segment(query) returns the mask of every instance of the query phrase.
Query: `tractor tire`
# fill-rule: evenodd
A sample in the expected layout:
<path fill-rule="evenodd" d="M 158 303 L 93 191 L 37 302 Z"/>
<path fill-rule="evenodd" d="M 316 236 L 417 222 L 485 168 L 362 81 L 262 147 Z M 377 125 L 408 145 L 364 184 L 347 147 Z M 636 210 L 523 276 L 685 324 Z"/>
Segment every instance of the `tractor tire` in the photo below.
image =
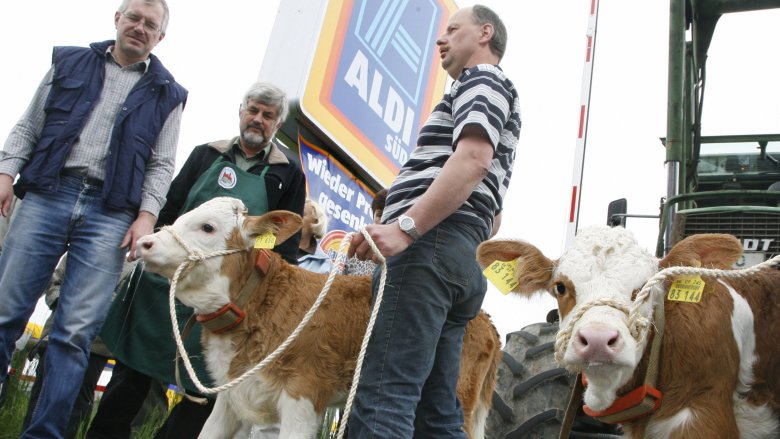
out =
<path fill-rule="evenodd" d="M 555 362 L 554 357 L 555 336 L 558 330 L 557 313 L 551 313 L 548 317 L 553 323 L 536 323 L 508 335 L 503 353 L 503 360 L 499 367 L 496 388 L 493 397 L 493 406 L 487 419 L 486 439 L 558 439 L 561 426 L 574 382 L 575 377 Z M 570 438 L 576 439 L 621 438 L 619 428 L 600 423 L 579 411 Z"/>

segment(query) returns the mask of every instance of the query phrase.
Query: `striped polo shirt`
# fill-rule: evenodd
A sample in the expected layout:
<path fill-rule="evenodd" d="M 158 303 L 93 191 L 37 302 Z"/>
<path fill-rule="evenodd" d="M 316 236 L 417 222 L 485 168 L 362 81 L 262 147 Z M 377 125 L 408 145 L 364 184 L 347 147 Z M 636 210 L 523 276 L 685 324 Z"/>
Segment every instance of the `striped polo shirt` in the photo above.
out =
<path fill-rule="evenodd" d="M 389 223 L 394 221 L 419 199 L 432 183 L 451 154 L 464 127 L 470 124 L 478 124 L 484 128 L 494 149 L 493 157 L 488 174 L 479 184 L 466 201 L 449 219 L 491 229 L 495 215 L 501 211 L 504 197 L 510 181 L 521 124 L 518 95 L 513 84 L 497 65 L 481 64 L 464 70 L 432 112 L 419 134 L 416 147 L 394 181 L 389 191 L 381 223 Z"/>

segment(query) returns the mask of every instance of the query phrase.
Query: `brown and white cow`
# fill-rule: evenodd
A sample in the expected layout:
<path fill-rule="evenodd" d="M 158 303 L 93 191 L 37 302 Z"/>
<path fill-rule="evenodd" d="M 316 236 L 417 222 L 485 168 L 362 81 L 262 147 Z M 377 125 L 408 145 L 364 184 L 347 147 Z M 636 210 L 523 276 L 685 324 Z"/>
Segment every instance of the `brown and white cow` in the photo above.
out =
<path fill-rule="evenodd" d="M 665 282 L 663 295 L 665 323 L 660 350 L 657 387 L 662 393 L 660 406 L 654 413 L 623 423 L 624 430 L 633 438 L 778 438 L 780 431 L 780 269 L 766 268 L 743 279 L 703 277 L 704 290 L 700 303 L 691 303 L 668 300 L 665 293 L 671 281 Z M 742 253 L 742 245 L 731 235 L 710 234 L 694 235 L 680 242 L 660 261 L 640 247 L 630 232 L 622 228 L 595 227 L 582 230 L 567 251 L 557 260 L 548 259 L 533 245 L 522 241 L 499 240 L 485 242 L 478 248 L 478 259 L 484 267 L 496 261 L 517 261 L 515 292 L 526 295 L 545 289 L 558 300 L 562 331 L 570 324 L 569 320 L 589 303 L 606 298 L 630 308 L 636 294 L 650 278 L 663 268 L 681 266 L 729 269 Z M 638 341 L 630 334 L 625 313 L 609 306 L 593 306 L 576 321 L 563 357 L 564 367 L 584 373 L 588 380 L 583 402 L 593 411 L 606 411 L 617 399 L 643 383 L 637 371 L 646 368 L 649 340 Z M 651 318 L 651 304 L 641 308 L 643 316 Z"/>
<path fill-rule="evenodd" d="M 207 259 L 197 264 L 178 283 L 175 296 L 185 304 L 194 308 L 198 315 L 207 315 L 234 301 L 249 278 L 257 273 L 261 279 L 241 307 L 247 316 L 234 329 L 218 334 L 204 330 L 202 341 L 209 371 L 216 383 L 223 384 L 236 378 L 257 364 L 276 349 L 297 326 L 322 289 L 327 276 L 310 272 L 289 264 L 271 251 L 263 273 L 255 269 L 258 251 L 252 249 L 257 237 L 271 231 L 279 244 L 300 229 L 301 218 L 291 212 L 275 211 L 256 217 L 246 215 L 243 202 L 232 198 L 215 198 L 177 219 L 171 228 L 189 247 L 204 254 L 227 249 L 242 249 L 236 253 Z M 201 438 L 230 438 L 243 425 L 281 423 L 280 438 L 314 438 L 326 407 L 344 404 L 354 372 L 356 360 L 369 317 L 371 300 L 370 277 L 336 276 L 328 295 L 305 329 L 277 360 L 256 375 L 234 387 L 218 394 L 214 410 L 204 426 Z M 471 438 L 482 438 L 495 384 L 496 372 L 501 355 L 499 336 L 489 317 L 483 312 L 468 324 L 464 340 L 458 394 L 464 410 L 465 429 Z M 169 230 L 162 230 L 139 240 L 138 251 L 148 270 L 172 278 L 179 264 L 188 258 L 188 253 Z"/>

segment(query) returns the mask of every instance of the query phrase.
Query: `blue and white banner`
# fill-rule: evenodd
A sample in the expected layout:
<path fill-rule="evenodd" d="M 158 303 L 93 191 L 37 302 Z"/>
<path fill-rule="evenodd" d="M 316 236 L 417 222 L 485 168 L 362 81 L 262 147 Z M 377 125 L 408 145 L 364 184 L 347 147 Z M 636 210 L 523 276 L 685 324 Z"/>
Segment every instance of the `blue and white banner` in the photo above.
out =
<path fill-rule="evenodd" d="M 330 220 L 328 230 L 358 231 L 365 225 L 373 222 L 371 207 L 374 193 L 356 179 L 354 175 L 340 163 L 322 149 L 316 146 L 299 135 L 298 139 L 301 162 L 307 181 L 309 197 L 321 205 L 325 210 Z"/>

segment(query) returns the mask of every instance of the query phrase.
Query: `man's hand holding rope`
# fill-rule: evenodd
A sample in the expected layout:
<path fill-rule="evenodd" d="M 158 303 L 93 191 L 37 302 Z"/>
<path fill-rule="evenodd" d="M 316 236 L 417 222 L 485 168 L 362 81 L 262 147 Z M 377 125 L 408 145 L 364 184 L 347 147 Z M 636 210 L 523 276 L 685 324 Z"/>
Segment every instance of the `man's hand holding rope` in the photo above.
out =
<path fill-rule="evenodd" d="M 390 224 L 373 224 L 365 226 L 366 231 L 371 237 L 382 256 L 386 258 L 401 253 L 413 243 L 413 239 L 407 234 L 401 230 L 397 222 Z M 375 255 L 363 234 L 356 233 L 350 242 L 350 246 L 348 252 L 348 257 L 356 256 L 360 260 L 371 260 L 376 263 L 381 263 L 381 260 Z"/>

